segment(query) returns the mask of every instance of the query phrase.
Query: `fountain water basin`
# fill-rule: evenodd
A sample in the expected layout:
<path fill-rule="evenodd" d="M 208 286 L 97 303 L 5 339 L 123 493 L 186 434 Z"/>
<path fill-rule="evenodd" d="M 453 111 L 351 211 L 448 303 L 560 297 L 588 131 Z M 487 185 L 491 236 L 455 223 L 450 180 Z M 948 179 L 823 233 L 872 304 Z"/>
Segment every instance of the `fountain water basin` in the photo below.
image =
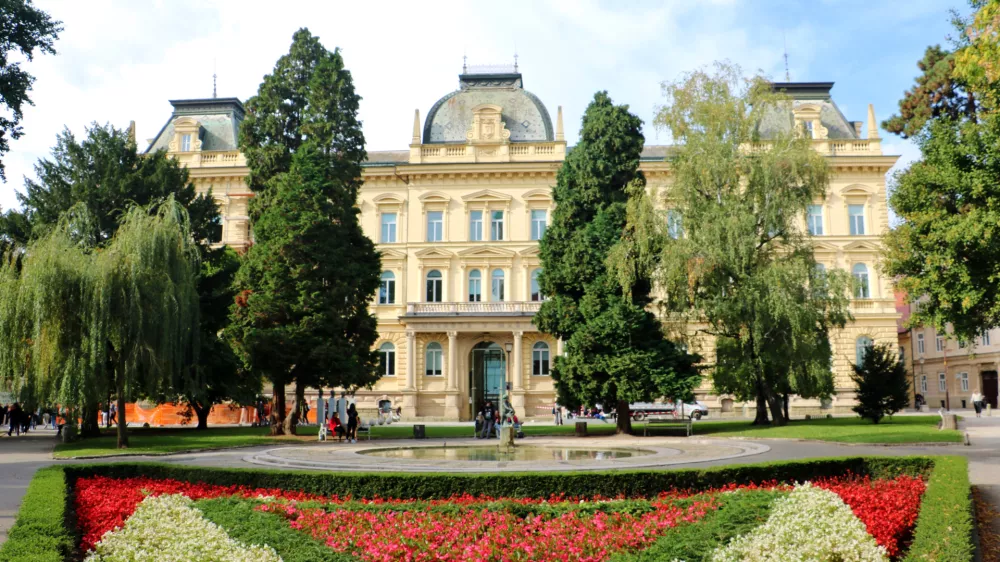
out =
<path fill-rule="evenodd" d="M 535 462 L 596 461 L 622 459 L 655 454 L 655 451 L 639 449 L 611 448 L 588 448 L 521 445 L 511 448 L 502 448 L 495 446 L 446 446 L 439 447 L 406 447 L 373 449 L 357 451 L 359 454 L 390 459 L 399 459 L 433 461 L 523 462 Z"/>

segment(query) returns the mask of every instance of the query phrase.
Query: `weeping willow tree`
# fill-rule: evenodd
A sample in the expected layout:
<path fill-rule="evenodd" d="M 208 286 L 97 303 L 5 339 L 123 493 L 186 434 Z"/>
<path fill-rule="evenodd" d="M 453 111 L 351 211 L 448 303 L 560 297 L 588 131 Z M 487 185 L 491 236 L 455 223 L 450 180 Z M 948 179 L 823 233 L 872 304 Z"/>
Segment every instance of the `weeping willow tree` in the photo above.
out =
<path fill-rule="evenodd" d="M 117 400 L 119 413 L 118 447 L 129 446 L 125 421 L 125 401 L 167 393 L 178 385 L 183 372 L 197 362 L 199 306 L 196 280 L 200 255 L 192 239 L 186 210 L 171 198 L 157 207 L 133 207 L 124 214 L 121 225 L 108 245 L 96 250 L 89 239 L 79 237 L 87 214 L 77 209 L 66 215 L 52 232 L 28 246 L 24 254 L 8 254 L 0 275 L 0 379 L 18 393 L 43 401 L 54 401 L 70 409 L 70 417 L 96 418 L 91 408 L 111 391 Z"/>

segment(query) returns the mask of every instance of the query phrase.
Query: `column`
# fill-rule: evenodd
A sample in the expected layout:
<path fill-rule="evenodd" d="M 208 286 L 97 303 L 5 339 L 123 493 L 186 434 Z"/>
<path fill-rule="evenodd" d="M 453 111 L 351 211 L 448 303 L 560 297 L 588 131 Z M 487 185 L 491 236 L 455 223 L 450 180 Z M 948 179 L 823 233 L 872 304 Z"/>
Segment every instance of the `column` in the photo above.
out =
<path fill-rule="evenodd" d="M 522 370 L 523 366 L 522 347 L 523 331 L 513 331 L 513 338 L 513 390 L 518 391 L 523 390 L 523 375 Z"/>
<path fill-rule="evenodd" d="M 447 375 L 446 388 L 449 392 L 457 390 L 458 375 L 457 350 L 457 331 L 447 331 L 448 339 L 448 356 Z"/>
<path fill-rule="evenodd" d="M 557 341 L 556 348 L 556 352 L 557 356 L 562 356 L 564 353 L 564 342 L 562 338 L 558 338 Z"/>
<path fill-rule="evenodd" d="M 415 331 L 406 331 L 407 343 L 407 356 L 406 389 L 411 391 L 415 390 L 416 372 L 416 359 L 417 355 L 416 346 L 416 338 Z"/>

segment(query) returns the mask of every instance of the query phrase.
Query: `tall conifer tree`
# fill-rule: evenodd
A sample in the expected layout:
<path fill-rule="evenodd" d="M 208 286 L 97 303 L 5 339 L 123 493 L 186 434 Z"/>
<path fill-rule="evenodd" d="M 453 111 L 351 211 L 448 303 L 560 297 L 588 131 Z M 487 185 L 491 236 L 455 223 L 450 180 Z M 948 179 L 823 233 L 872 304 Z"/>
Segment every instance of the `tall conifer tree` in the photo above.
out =
<path fill-rule="evenodd" d="M 693 365 L 696 359 L 665 338 L 659 320 L 649 311 L 651 282 L 647 276 L 636 276 L 624 289 L 604 264 L 616 242 L 626 235 L 627 189 L 644 189 L 645 179 L 638 167 L 644 140 L 640 119 L 628 112 L 628 106 L 614 105 L 606 92 L 598 92 L 584 114 L 579 143 L 567 157 L 558 174 L 554 195 L 556 204 L 551 225 L 540 244 L 543 271 L 539 282 L 547 299 L 534 319 L 538 328 L 566 340 L 566 356 L 556 358 L 553 373 L 560 401 L 567 406 L 602 404 L 607 408 L 616 407 L 618 432 L 631 433 L 629 403 L 663 397 L 687 399 L 700 377 Z"/>
<path fill-rule="evenodd" d="M 353 388 L 372 385 L 376 379 L 376 355 L 371 348 L 377 338 L 376 321 L 367 308 L 377 288 L 381 265 L 377 250 L 360 228 L 356 203 L 361 184 L 361 164 L 365 159 L 364 140 L 357 114 L 360 98 L 354 91 L 352 78 L 338 50 L 328 51 L 307 29 L 301 29 L 294 35 L 289 54 L 280 58 L 272 74 L 265 77 L 257 95 L 246 103 L 248 115 L 240 131 L 240 146 L 247 158 L 251 185 L 258 195 L 250 206 L 255 241 L 238 273 L 239 296 L 231 311 L 234 322 L 229 334 L 247 366 L 266 376 L 274 384 L 273 432 L 293 432 L 305 386 L 338 386 Z M 286 418 L 284 385 L 296 383 L 295 410 Z"/>

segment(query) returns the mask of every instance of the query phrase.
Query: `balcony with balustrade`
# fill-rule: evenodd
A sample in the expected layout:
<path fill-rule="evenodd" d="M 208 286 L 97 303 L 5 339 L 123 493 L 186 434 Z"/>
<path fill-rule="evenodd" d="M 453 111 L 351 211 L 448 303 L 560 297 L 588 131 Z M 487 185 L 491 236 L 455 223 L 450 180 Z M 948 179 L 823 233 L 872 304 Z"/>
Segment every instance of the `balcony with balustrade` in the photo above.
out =
<path fill-rule="evenodd" d="M 500 302 L 433 302 L 407 303 L 404 318 L 479 317 L 531 317 L 539 311 L 542 303 L 537 301 L 504 301 Z"/>

